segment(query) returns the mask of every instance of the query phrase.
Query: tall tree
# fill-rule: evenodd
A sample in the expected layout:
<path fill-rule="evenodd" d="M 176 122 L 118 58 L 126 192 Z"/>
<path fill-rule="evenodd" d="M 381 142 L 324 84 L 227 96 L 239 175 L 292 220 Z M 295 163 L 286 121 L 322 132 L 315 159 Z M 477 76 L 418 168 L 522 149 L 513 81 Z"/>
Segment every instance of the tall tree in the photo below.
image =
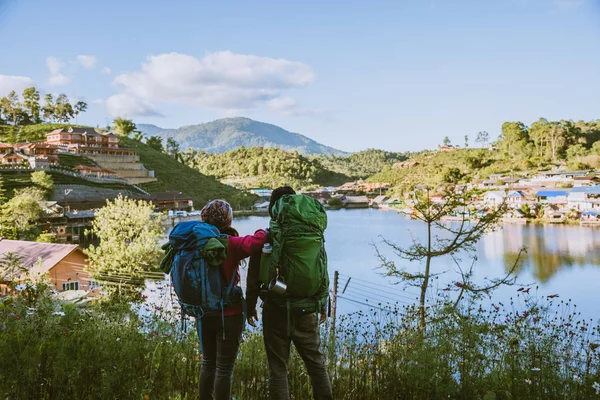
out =
<path fill-rule="evenodd" d="M 50 122 L 54 121 L 56 118 L 56 107 L 52 94 L 49 93 L 45 95 L 44 101 L 45 103 L 43 107 L 42 106 L 43 117 L 45 121 Z"/>
<path fill-rule="evenodd" d="M 97 212 L 93 224 L 92 231 L 98 238 L 100 242 L 98 246 L 91 246 L 85 251 L 89 258 L 89 270 L 97 280 L 117 285 L 119 295 L 123 284 L 127 287 L 142 285 L 149 272 L 156 270 L 161 252 L 157 245 L 158 240 L 163 236 L 162 226 L 163 218 L 153 215 L 154 207 L 151 203 L 124 198 L 120 196 L 113 201 L 107 201 L 106 205 Z"/>
<path fill-rule="evenodd" d="M 33 222 L 40 218 L 42 215 L 42 211 L 41 202 L 44 201 L 44 192 L 36 188 L 30 187 L 16 191 L 14 197 L 4 205 L 2 212 L 3 216 L 3 221 L 16 227 L 21 232 L 28 230 Z"/>
<path fill-rule="evenodd" d="M 134 131 L 133 134 L 132 139 L 133 139 L 139 142 L 143 142 L 142 141 L 144 137 L 144 136 L 143 132 L 139 131 Z"/>
<path fill-rule="evenodd" d="M 468 148 L 469 146 L 469 137 L 470 136 L 466 135 L 464 137 L 464 144 L 465 148 Z"/>
<path fill-rule="evenodd" d="M 535 151 L 537 156 L 541 158 L 544 154 L 545 150 L 545 146 L 547 142 L 548 138 L 548 134 L 550 127 L 549 122 L 545 118 L 541 118 L 532 124 L 529 130 L 530 134 L 529 135 L 531 139 L 534 144 Z"/>
<path fill-rule="evenodd" d="M 131 134 L 137 130 L 136 124 L 131 120 L 119 117 L 113 121 L 113 126 L 112 128 L 117 135 L 125 137 L 129 137 Z"/>
<path fill-rule="evenodd" d="M 459 252 L 473 255 L 475 244 L 488 232 L 496 227 L 501 217 L 506 211 L 506 203 L 501 204 L 494 211 L 472 221 L 469 220 L 469 213 L 476 215 L 482 207 L 470 201 L 472 193 L 464 193 L 451 188 L 442 194 L 444 202 L 436 202 L 431 199 L 431 193 L 429 189 L 417 190 L 413 199 L 414 209 L 413 216 L 426 224 L 426 236 L 424 242 L 416 238 L 410 247 L 406 248 L 400 247 L 387 239 L 383 242 L 392 248 L 396 256 L 411 262 L 419 261 L 424 263 L 424 268 L 415 273 L 399 268 L 395 262 L 377 251 L 386 275 L 400 279 L 408 285 L 420 288 L 420 293 L 418 306 L 419 328 L 422 335 L 425 331 L 427 322 L 427 313 L 426 300 L 431 280 L 442 273 L 435 273 L 434 261 L 440 257 L 455 257 Z M 473 292 L 484 292 L 504 284 L 510 284 L 514 282 L 513 273 L 517 267 L 516 263 L 504 278 L 491 280 L 489 286 L 483 287 L 477 287 L 470 281 L 471 271 L 464 272 L 455 258 L 456 263 L 461 273 L 462 282 L 458 282 L 460 288 Z M 443 222 L 446 216 L 453 215 L 459 210 L 463 211 L 461 221 L 454 224 L 447 224 Z"/>
<path fill-rule="evenodd" d="M 73 107 L 70 103 L 67 94 L 61 94 L 56 98 L 55 109 L 55 116 L 58 121 L 67 123 L 72 119 L 74 115 L 74 111 Z"/>
<path fill-rule="evenodd" d="M 41 122 L 41 117 L 40 94 L 35 87 L 25 88 L 22 94 L 24 101 L 23 106 L 27 113 L 29 118 L 30 122 L 36 124 Z"/>
<path fill-rule="evenodd" d="M 46 198 L 50 197 L 52 191 L 54 187 L 54 181 L 51 175 L 43 171 L 36 171 L 31 174 L 31 181 L 36 187 L 40 188 L 40 190 L 44 191 Z"/>
<path fill-rule="evenodd" d="M 152 136 L 146 139 L 146 144 L 150 147 L 157 151 L 162 152 L 163 148 L 163 144 L 162 137 L 158 136 Z"/>
<path fill-rule="evenodd" d="M 446 146 L 450 146 L 451 142 L 448 136 L 445 136 L 443 140 L 443 145 Z"/>
<path fill-rule="evenodd" d="M 75 115 L 76 121 L 76 125 L 78 122 L 78 115 L 81 113 L 86 111 L 88 107 L 87 103 L 86 103 L 82 101 L 78 101 L 75 105 L 73 110 Z"/>
<path fill-rule="evenodd" d="M 484 147 L 486 147 L 489 142 L 489 133 L 486 131 L 481 131 L 477 133 L 476 142 L 478 143 L 482 143 L 480 144 Z"/>
<path fill-rule="evenodd" d="M 11 122 L 14 127 L 18 126 L 24 115 L 23 109 L 18 94 L 13 90 L 6 96 L 0 99 L 0 106 L 4 115 L 6 120 Z"/>
<path fill-rule="evenodd" d="M 502 126 L 502 137 L 501 144 L 505 151 L 508 156 L 512 157 L 516 155 L 516 149 L 520 148 L 528 139 L 528 135 L 527 128 L 522 122 L 505 122 Z"/>
<path fill-rule="evenodd" d="M 176 159 L 178 159 L 179 152 L 180 148 L 179 147 L 179 143 L 173 138 L 171 137 L 167 139 L 166 145 L 166 149 L 167 153 Z"/>

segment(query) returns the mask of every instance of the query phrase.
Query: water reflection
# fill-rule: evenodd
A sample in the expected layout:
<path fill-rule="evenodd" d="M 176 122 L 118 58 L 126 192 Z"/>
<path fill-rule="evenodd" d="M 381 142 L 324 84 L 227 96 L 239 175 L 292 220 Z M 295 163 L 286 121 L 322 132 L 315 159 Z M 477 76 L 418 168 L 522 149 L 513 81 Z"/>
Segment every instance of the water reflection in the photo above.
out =
<path fill-rule="evenodd" d="M 538 283 L 546 283 L 562 269 L 574 267 L 595 266 L 600 265 L 600 230 L 595 227 L 568 226 L 550 225 L 545 226 L 537 225 L 505 225 L 502 230 L 486 236 L 482 241 L 483 253 L 487 259 L 503 258 L 505 267 L 507 271 L 516 261 L 519 251 L 524 245 L 527 249 L 527 253 L 522 254 L 518 271 L 529 270 Z"/>

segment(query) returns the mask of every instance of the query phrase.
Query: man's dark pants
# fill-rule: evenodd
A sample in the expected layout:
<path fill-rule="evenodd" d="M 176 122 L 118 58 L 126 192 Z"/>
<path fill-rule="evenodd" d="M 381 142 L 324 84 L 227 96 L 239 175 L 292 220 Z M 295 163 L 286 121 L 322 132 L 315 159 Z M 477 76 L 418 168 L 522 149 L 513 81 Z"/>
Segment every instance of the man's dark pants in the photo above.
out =
<path fill-rule="evenodd" d="M 241 336 L 243 328 L 243 317 L 240 313 L 239 315 L 225 317 L 224 326 L 221 316 L 216 316 L 204 317 L 202 320 L 202 334 L 203 358 L 200 375 L 199 386 L 199 396 L 200 400 L 213 400 L 213 390 L 216 400 L 231 400 L 231 391 L 233 371 L 241 340 Z M 223 337 L 223 327 L 225 332 L 225 337 Z"/>
<path fill-rule="evenodd" d="M 333 398 L 331 385 L 325 365 L 324 357 L 320 350 L 320 337 L 317 313 L 299 314 L 291 310 L 289 332 L 288 336 L 288 319 L 286 307 L 278 307 L 267 302 L 263 310 L 263 333 L 270 371 L 269 387 L 271 400 L 289 400 L 288 375 L 288 370 L 287 366 L 290 354 L 291 343 L 293 342 L 298 352 L 305 364 L 312 384 L 314 400 L 328 400 Z"/>

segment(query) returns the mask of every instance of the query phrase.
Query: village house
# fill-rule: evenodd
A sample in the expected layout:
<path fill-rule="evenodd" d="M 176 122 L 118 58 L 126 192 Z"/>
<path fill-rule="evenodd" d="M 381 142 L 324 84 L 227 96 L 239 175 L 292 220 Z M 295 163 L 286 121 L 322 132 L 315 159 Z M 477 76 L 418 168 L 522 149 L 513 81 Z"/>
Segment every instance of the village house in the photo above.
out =
<path fill-rule="evenodd" d="M 564 190 L 541 190 L 536 193 L 536 197 L 538 201 L 543 204 L 567 204 L 568 202 L 567 198 L 570 191 Z"/>
<path fill-rule="evenodd" d="M 579 211 L 596 210 L 600 210 L 600 186 L 593 186 L 591 187 L 581 187 L 573 188 L 568 194 L 568 207 Z"/>
<path fill-rule="evenodd" d="M 9 154 L 13 152 L 13 146 L 9 144 L 0 142 L 0 154 Z"/>
<path fill-rule="evenodd" d="M 342 200 L 342 201 L 346 208 L 350 209 L 353 208 L 368 208 L 369 206 L 369 201 L 367 197 L 365 196 L 345 196 Z"/>
<path fill-rule="evenodd" d="M 384 203 L 388 198 L 384 195 L 380 195 L 371 200 L 370 205 L 370 207 L 375 208 L 382 208 L 382 207 Z"/>
<path fill-rule="evenodd" d="M 525 195 L 523 191 L 519 190 L 514 190 L 510 192 L 509 192 L 507 196 L 507 202 L 509 206 L 516 207 L 521 207 L 521 205 L 526 203 L 527 201 L 526 195 Z"/>
<path fill-rule="evenodd" d="M 483 197 L 483 203 L 488 206 L 498 206 L 502 204 L 504 202 L 507 195 L 505 191 L 499 190 L 497 191 L 490 191 L 485 193 Z"/>
<path fill-rule="evenodd" d="M 600 183 L 600 179 L 598 176 L 594 175 L 587 175 L 589 176 L 579 177 L 573 177 L 573 186 L 576 187 L 584 187 L 595 186 L 599 184 Z"/>
<path fill-rule="evenodd" d="M 14 240 L 0 239 L 0 258 L 4 259 L 12 255 L 20 259 L 20 265 L 26 270 L 6 279 L 15 282 L 19 282 L 29 278 L 36 279 L 45 275 L 49 280 L 51 287 L 58 291 L 77 290 L 90 290 L 90 275 L 86 270 L 88 263 L 87 258 L 80 247 L 74 245 L 31 242 Z M 0 292 L 7 293 L 6 285 L 0 285 Z"/>
<path fill-rule="evenodd" d="M 272 191 L 273 190 L 262 188 L 252 188 L 254 189 L 250 189 L 249 192 L 263 198 L 269 199 L 271 197 Z"/>
<path fill-rule="evenodd" d="M 0 154 L 0 163 L 4 165 L 19 165 L 24 163 L 28 161 L 27 157 L 20 154 L 14 153 L 9 153 L 5 154 Z"/>
<path fill-rule="evenodd" d="M 254 206 L 254 211 L 259 212 L 267 212 L 269 211 L 268 208 L 270 204 L 270 202 L 269 201 L 265 201 L 263 202 L 257 202 Z"/>
<path fill-rule="evenodd" d="M 581 223 L 600 223 L 600 211 L 589 210 L 587 211 L 582 212 L 581 217 Z"/>
<path fill-rule="evenodd" d="M 46 143 L 40 142 L 34 143 L 20 143 L 15 145 L 14 148 L 15 150 L 20 152 L 25 155 L 30 156 L 36 156 L 40 155 L 45 156 L 56 155 L 58 150 L 58 146 Z"/>
<path fill-rule="evenodd" d="M 63 128 L 55 130 L 47 134 L 46 143 L 73 153 L 84 153 L 114 155 L 126 155 L 131 156 L 136 155 L 136 151 L 132 149 L 120 147 L 120 138 L 112 132 L 100 133 L 91 128 L 71 128 L 65 129 Z"/>
<path fill-rule="evenodd" d="M 189 196 L 186 195 L 181 192 L 157 192 L 151 194 L 149 199 L 154 205 L 156 211 L 172 210 L 181 211 L 191 211 L 193 208 L 193 199 Z"/>
<path fill-rule="evenodd" d="M 32 169 L 45 169 L 51 166 L 57 166 L 60 162 L 58 157 L 54 155 L 36 155 L 28 158 L 29 164 Z"/>
<path fill-rule="evenodd" d="M 328 203 L 328 202 L 331 198 L 332 197 L 330 193 L 325 191 L 322 191 L 318 192 L 307 192 L 301 193 L 312 198 L 319 201 L 320 203 L 324 205 Z"/>

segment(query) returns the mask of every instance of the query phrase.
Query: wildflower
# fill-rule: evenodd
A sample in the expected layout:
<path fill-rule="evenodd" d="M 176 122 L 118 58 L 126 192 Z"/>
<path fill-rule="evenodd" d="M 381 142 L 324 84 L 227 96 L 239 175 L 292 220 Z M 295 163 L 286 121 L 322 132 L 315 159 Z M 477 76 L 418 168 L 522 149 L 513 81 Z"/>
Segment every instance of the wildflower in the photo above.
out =
<path fill-rule="evenodd" d="M 15 287 L 15 290 L 20 291 L 18 292 L 25 290 L 27 287 L 28 286 L 24 284 L 20 284 Z"/>
<path fill-rule="evenodd" d="M 600 383 L 596 382 L 595 381 L 592 385 L 592 387 L 596 392 L 597 395 L 600 394 Z"/>
<path fill-rule="evenodd" d="M 148 394 L 146 394 L 142 397 L 146 400 L 148 400 L 150 398 Z"/>
<path fill-rule="evenodd" d="M 463 283 L 459 282 L 456 282 L 455 285 L 456 286 L 460 288 L 462 288 L 464 286 Z"/>
<path fill-rule="evenodd" d="M 186 357 L 182 357 L 182 362 L 184 362 L 184 364 L 187 360 L 187 358 Z"/>
<path fill-rule="evenodd" d="M 32 307 L 28 308 L 28 309 L 26 313 L 27 316 L 31 316 L 35 314 L 36 309 Z"/>
<path fill-rule="evenodd" d="M 61 311 L 56 311 L 58 312 L 53 312 L 53 315 L 58 316 L 65 316 L 65 313 Z"/>
<path fill-rule="evenodd" d="M 537 367 L 535 367 L 530 370 L 536 372 L 541 371 L 541 369 Z"/>
<path fill-rule="evenodd" d="M 525 382 L 530 385 L 532 384 L 532 381 L 528 379 L 525 379 Z"/>
<path fill-rule="evenodd" d="M 574 375 L 573 378 L 574 381 L 578 383 L 582 383 L 582 381 L 581 377 L 577 376 L 579 375 Z"/>
<path fill-rule="evenodd" d="M 121 340 L 120 338 L 116 338 L 116 340 L 117 342 Z"/>

